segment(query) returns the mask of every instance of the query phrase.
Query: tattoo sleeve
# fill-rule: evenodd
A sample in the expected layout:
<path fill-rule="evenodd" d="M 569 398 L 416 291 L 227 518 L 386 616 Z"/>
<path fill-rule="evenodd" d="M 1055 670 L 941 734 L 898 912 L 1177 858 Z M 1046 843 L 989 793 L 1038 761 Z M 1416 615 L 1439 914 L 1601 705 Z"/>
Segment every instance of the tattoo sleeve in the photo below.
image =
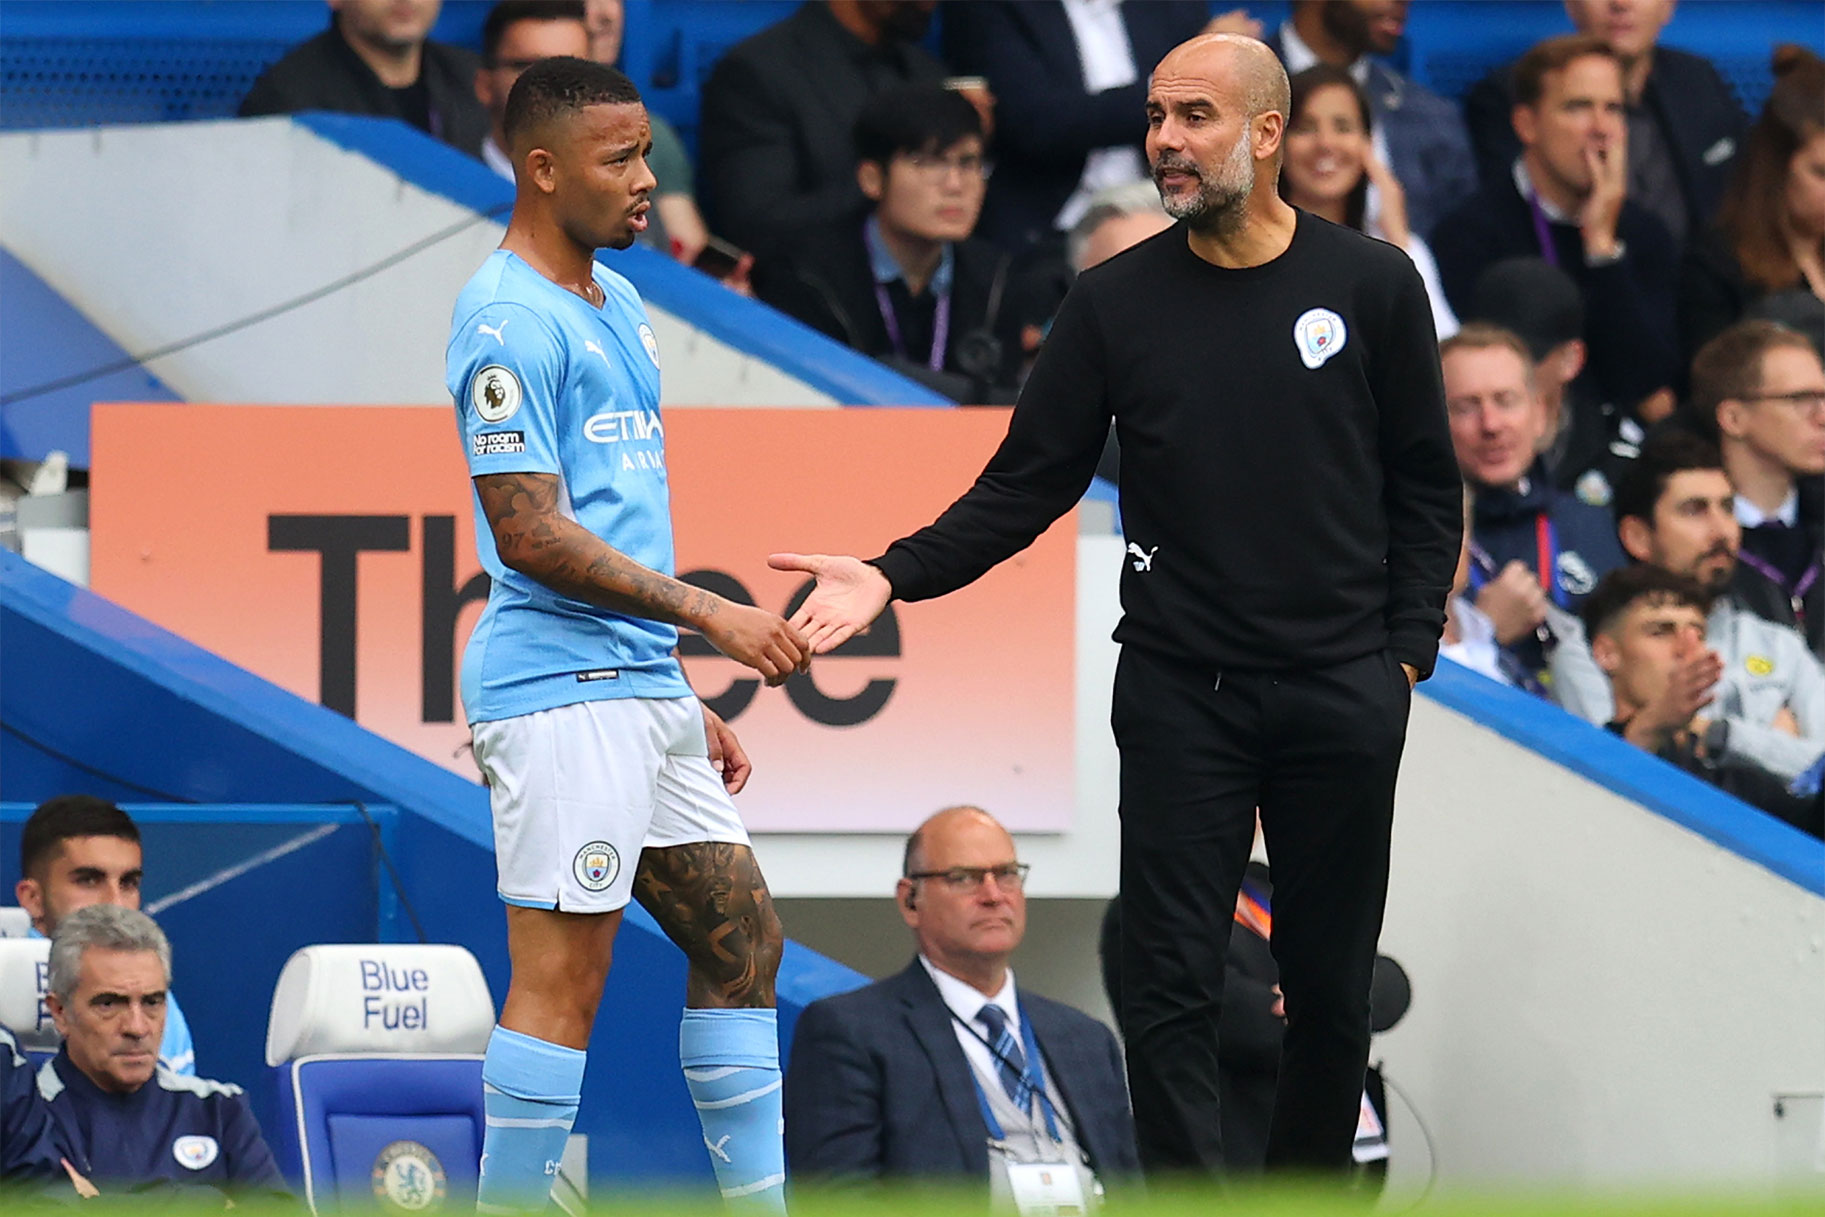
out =
<path fill-rule="evenodd" d="M 784 934 L 750 847 L 720 842 L 702 842 L 642 851 L 634 882 L 634 896 L 686 955 L 690 964 L 687 1004 L 695 1008 L 769 1008 L 775 1006 L 775 983 Z"/>
<path fill-rule="evenodd" d="M 717 614 L 720 597 L 640 565 L 559 511 L 560 479 L 550 474 L 512 473 L 477 476 L 473 479 L 502 563 L 565 596 L 636 617 L 701 628 L 701 622 Z"/>

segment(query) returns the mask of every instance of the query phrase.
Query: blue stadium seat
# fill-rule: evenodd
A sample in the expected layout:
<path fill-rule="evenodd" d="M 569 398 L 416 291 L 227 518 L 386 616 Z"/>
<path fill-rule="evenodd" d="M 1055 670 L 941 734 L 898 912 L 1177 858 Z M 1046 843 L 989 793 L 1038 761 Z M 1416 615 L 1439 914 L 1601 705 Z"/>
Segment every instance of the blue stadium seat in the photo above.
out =
<path fill-rule="evenodd" d="M 317 1214 L 373 1210 L 376 1205 L 413 1210 L 434 1206 L 455 1211 L 473 1208 L 484 1127 L 481 1058 L 494 1020 L 493 1004 L 479 965 L 465 948 L 446 945 L 327 945 L 303 948 L 289 959 L 276 984 L 267 1041 L 267 1063 L 274 1071 L 280 1119 L 265 1132 L 281 1167 Z"/>
<path fill-rule="evenodd" d="M 50 943 L 46 938 L 0 937 L 0 1025 L 12 1032 L 22 1051 L 36 1067 L 56 1054 L 61 1042 L 44 999 L 48 986 L 48 959 Z"/>

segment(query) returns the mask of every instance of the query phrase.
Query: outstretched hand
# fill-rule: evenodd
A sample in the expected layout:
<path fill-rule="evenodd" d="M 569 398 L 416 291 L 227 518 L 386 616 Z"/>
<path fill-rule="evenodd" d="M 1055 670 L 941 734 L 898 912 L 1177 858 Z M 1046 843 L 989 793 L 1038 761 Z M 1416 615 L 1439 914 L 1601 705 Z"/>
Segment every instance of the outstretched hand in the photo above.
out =
<path fill-rule="evenodd" d="M 773 569 L 811 574 L 817 582 L 813 591 L 790 621 L 791 626 L 805 637 L 811 654 L 826 654 L 866 629 L 892 599 L 892 588 L 882 571 L 851 556 L 807 555 L 780 553 L 769 556 L 769 564 Z"/>

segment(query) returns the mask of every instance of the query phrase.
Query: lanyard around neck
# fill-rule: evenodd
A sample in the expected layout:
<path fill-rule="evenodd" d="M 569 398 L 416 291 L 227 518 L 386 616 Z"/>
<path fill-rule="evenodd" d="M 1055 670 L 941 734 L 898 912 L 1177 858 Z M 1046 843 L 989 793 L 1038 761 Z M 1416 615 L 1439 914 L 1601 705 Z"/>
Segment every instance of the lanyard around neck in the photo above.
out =
<path fill-rule="evenodd" d="M 1551 233 L 1549 222 L 1539 202 L 1537 192 L 1530 190 L 1527 197 L 1533 224 L 1542 259 L 1549 265 L 1556 267 L 1560 264 L 1557 249 Z"/>
<path fill-rule="evenodd" d="M 927 361 L 928 367 L 934 372 L 942 370 L 948 337 L 952 293 L 948 289 L 937 296 L 934 314 L 932 341 Z M 897 319 L 893 305 L 885 285 L 876 281 L 874 288 L 876 301 L 894 353 L 902 358 L 910 359 Z"/>
<path fill-rule="evenodd" d="M 1036 1039 L 1031 1022 L 1020 1007 L 1021 1038 L 1026 1060 L 1021 1076 L 1029 1091 L 1038 1098 L 1048 1134 L 1054 1143 L 1063 1145 L 1055 1118 L 1052 1102 L 1046 1090 Z M 991 1138 L 997 1141 L 1005 1140 L 1005 1133 L 999 1121 L 994 1115 L 973 1067 L 970 1072 L 981 1112 Z M 948 1010 L 952 1019 L 986 1048 L 995 1060 L 1012 1068 L 1013 1063 L 954 1010 Z"/>

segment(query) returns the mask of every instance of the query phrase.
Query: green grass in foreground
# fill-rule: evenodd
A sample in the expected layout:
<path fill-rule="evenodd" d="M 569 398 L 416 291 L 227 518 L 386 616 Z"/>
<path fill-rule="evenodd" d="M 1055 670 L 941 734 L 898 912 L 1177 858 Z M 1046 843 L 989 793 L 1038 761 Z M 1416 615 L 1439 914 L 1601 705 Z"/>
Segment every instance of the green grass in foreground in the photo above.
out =
<path fill-rule="evenodd" d="M 1476 1191 L 1456 1189 L 1432 1192 L 1415 1207 L 1412 1196 L 1390 1197 L 1372 1207 L 1353 1197 L 1289 1186 L 1156 1190 L 1145 1197 L 1117 1198 L 1102 1208 L 1111 1217 L 1339 1217 L 1395 1217 L 1408 1212 L 1420 1217 L 1825 1217 L 1825 1182 L 1815 1190 L 1745 1196 L 1720 1188 L 1714 1190 L 1573 1192 L 1546 1190 Z M 883 1192 L 794 1192 L 790 1217 L 970 1217 L 987 1212 L 980 1192 L 937 1185 L 910 1185 Z M 598 1188 L 589 1209 L 590 1217 L 726 1217 L 727 1212 L 712 1196 L 634 1190 L 618 1194 Z M 93 1215 L 134 1213 L 136 1217 L 213 1217 L 223 1209 L 199 1203 L 148 1203 L 149 1197 L 115 1197 L 50 1211 Z M 301 1202 L 296 1208 L 244 1206 L 233 1211 L 240 1217 L 303 1213 Z M 0 1204 L 0 1212 L 37 1213 L 41 1209 Z M 400 1213 L 376 1208 L 341 1212 Z M 448 1205 L 439 1211 L 454 1216 L 462 1211 Z"/>

